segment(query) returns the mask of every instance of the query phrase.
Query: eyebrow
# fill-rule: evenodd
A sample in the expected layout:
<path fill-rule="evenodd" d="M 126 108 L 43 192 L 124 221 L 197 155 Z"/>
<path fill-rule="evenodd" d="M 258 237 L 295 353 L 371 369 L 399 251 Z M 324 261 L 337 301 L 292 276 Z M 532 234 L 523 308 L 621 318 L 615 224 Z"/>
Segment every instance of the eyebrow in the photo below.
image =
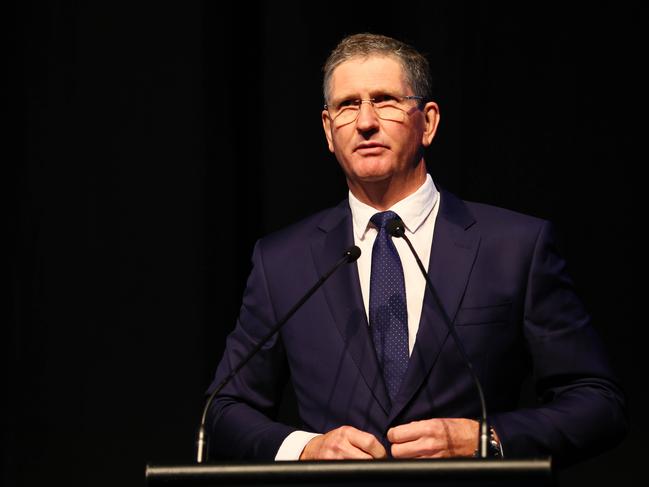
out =
<path fill-rule="evenodd" d="M 387 94 L 397 95 L 401 95 L 400 90 L 393 90 L 382 88 L 380 89 L 374 89 L 369 92 L 369 98 L 373 98 L 378 95 Z M 338 97 L 332 97 L 332 104 L 336 104 L 342 101 L 351 99 L 356 100 L 363 98 L 357 93 L 355 94 L 351 94 L 345 95 Z"/>

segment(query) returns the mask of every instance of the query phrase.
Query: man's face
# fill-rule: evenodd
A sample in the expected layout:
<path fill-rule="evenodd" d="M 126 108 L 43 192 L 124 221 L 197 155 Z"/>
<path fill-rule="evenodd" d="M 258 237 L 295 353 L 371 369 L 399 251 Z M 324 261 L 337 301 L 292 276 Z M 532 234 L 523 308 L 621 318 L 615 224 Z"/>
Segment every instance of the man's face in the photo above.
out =
<path fill-rule="evenodd" d="M 341 126 L 331 119 L 336 113 L 336 107 L 348 100 L 377 98 L 389 95 L 417 95 L 407 83 L 400 63 L 391 57 L 372 56 L 368 58 L 353 58 L 339 65 L 334 71 L 330 80 L 328 105 L 331 111 L 322 111 L 322 119 L 329 150 L 334 153 L 349 181 L 353 184 L 382 181 L 394 177 L 407 177 L 421 161 L 421 148 L 429 145 L 434 135 L 438 117 L 437 105 L 430 102 L 421 111 L 416 100 L 405 101 L 406 113 L 402 121 L 386 120 L 379 118 L 370 103 L 362 103 L 356 121 Z"/>

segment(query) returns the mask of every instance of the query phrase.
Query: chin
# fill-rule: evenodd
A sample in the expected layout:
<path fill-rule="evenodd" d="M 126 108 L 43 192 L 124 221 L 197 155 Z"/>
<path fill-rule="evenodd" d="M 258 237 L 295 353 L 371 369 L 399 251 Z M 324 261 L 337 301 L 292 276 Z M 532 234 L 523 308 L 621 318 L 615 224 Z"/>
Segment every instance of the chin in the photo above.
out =
<path fill-rule="evenodd" d="M 393 175 L 393 167 L 388 163 L 380 161 L 364 161 L 360 164 L 356 164 L 352 169 L 353 174 L 357 180 L 365 182 L 377 182 L 388 179 Z"/>
<path fill-rule="evenodd" d="M 356 178 L 359 181 L 365 183 L 375 183 L 383 181 L 390 179 L 391 175 L 389 174 L 369 174 L 365 175 L 357 175 Z"/>

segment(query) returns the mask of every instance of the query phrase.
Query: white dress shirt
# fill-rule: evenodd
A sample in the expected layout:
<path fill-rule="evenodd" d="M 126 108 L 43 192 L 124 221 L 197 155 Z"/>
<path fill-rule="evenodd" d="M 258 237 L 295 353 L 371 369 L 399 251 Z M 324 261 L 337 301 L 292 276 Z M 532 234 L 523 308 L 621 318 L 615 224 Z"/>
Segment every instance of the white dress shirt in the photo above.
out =
<path fill-rule="evenodd" d="M 427 174 L 426 181 L 417 191 L 398 202 L 389 209 L 397 214 L 403 220 L 406 234 L 427 270 L 429 262 L 434 228 L 439 206 L 440 194 L 433 182 L 431 176 Z M 373 243 L 378 233 L 376 226 L 370 222 L 371 216 L 380 211 L 360 201 L 349 191 L 349 203 L 352 215 L 354 242 L 361 250 L 361 255 L 357 261 L 360 284 L 366 313 L 369 319 L 370 274 Z M 420 321 L 426 284 L 425 280 L 406 242 L 401 238 L 392 238 L 400 257 L 404 273 L 408 317 L 409 353 L 413 350 Z M 306 444 L 320 433 L 313 433 L 302 431 L 294 431 L 284 440 L 277 453 L 275 460 L 298 460 Z"/>

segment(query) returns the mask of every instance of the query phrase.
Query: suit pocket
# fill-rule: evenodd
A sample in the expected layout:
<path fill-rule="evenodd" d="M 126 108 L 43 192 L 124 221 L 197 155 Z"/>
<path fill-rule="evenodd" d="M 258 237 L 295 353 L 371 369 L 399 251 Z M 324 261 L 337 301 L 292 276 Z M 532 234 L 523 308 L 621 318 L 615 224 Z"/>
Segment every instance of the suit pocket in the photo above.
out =
<path fill-rule="evenodd" d="M 467 326 L 502 323 L 503 324 L 510 320 L 511 302 L 498 305 L 460 308 L 460 309 L 455 320 L 455 326 Z"/>

